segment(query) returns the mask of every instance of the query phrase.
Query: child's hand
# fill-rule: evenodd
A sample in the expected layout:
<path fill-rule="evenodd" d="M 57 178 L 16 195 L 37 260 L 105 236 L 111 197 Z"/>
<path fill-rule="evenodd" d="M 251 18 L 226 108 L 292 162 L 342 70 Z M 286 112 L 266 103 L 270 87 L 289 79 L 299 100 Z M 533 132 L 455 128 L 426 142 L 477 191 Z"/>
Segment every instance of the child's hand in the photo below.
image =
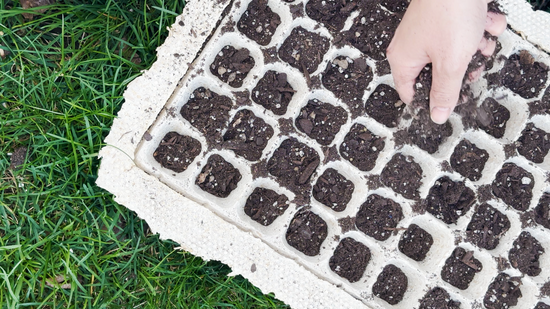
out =
<path fill-rule="evenodd" d="M 506 19 L 504 15 L 487 12 L 487 3 L 493 0 L 412 0 L 387 50 L 387 55 L 391 68 L 396 88 L 403 102 L 409 103 L 413 100 L 415 79 L 426 64 L 431 62 L 433 70 L 433 79 L 430 97 L 430 110 L 432 121 L 439 124 L 446 122 L 458 101 L 463 79 L 469 63 L 476 51 L 481 50 L 484 55 L 488 56 L 492 54 L 497 43 L 486 39 L 482 36 L 485 30 L 496 37 L 506 29 Z M 477 74 L 471 74 L 470 78 L 475 78 Z"/>

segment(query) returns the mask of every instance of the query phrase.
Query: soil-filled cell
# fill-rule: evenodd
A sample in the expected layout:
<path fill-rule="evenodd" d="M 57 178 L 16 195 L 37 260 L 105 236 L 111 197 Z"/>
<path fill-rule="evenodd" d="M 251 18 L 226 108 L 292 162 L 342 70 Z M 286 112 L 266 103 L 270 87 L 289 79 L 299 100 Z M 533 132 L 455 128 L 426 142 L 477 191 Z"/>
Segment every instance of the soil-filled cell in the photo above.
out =
<path fill-rule="evenodd" d="M 509 57 L 504 66 L 500 72 L 500 77 L 502 81 L 502 84 L 517 94 L 526 99 L 537 97 L 540 93 L 547 81 L 549 68 L 543 63 L 536 61 L 528 51 L 524 50 Z"/>
<path fill-rule="evenodd" d="M 342 29 L 346 20 L 350 15 L 354 11 L 358 8 L 358 1 L 352 0 L 308 0 L 306 6 L 306 14 L 312 19 L 321 23 L 332 33 L 337 33 Z"/>
<path fill-rule="evenodd" d="M 303 107 L 295 121 L 295 124 L 297 128 L 311 138 L 315 140 L 322 145 L 329 145 L 340 130 L 341 126 L 346 123 L 347 117 L 347 113 L 344 108 L 327 103 L 322 102 L 316 99 L 308 101 L 307 105 Z"/>
<path fill-rule="evenodd" d="M 314 149 L 305 145 L 294 138 L 291 137 L 283 141 L 279 147 L 275 151 L 267 163 L 267 168 L 269 173 L 277 178 L 278 181 L 284 186 L 292 190 L 305 186 L 309 183 L 311 175 L 314 173 L 320 163 L 320 157 Z"/>
<path fill-rule="evenodd" d="M 415 162 L 413 157 L 399 153 L 396 153 L 383 169 L 380 178 L 381 182 L 386 186 L 390 187 L 394 191 L 409 199 L 419 199 L 419 190 L 418 190 L 422 183 L 422 169 L 419 164 Z"/>
<path fill-rule="evenodd" d="M 212 91 L 203 87 L 200 87 L 194 90 L 186 104 L 183 105 L 180 112 L 183 118 L 187 120 L 193 126 L 202 133 L 205 134 L 208 141 L 216 143 L 221 139 L 221 132 L 227 125 L 229 118 L 229 112 L 233 106 L 233 102 L 228 96 L 220 95 Z"/>
<path fill-rule="evenodd" d="M 352 181 L 347 179 L 336 170 L 332 168 L 328 168 L 324 172 L 317 180 L 316 184 L 313 187 L 313 196 L 316 200 L 335 211 L 339 212 L 344 211 L 348 203 L 351 199 L 355 187 Z"/>
<path fill-rule="evenodd" d="M 485 203 L 478 206 L 470 222 L 467 227 L 466 232 L 468 240 L 478 246 L 478 247 L 490 250 L 494 249 L 499 243 L 500 238 L 510 229 L 510 222 L 507 216 L 488 204 Z"/>
<path fill-rule="evenodd" d="M 377 279 L 372 288 L 372 291 L 374 295 L 382 299 L 388 303 L 392 305 L 398 304 L 403 298 L 406 291 L 408 287 L 408 278 L 401 269 L 396 266 L 392 264 L 388 264 L 382 271 L 378 276 Z"/>
<path fill-rule="evenodd" d="M 274 132 L 273 128 L 265 122 L 262 118 L 256 117 L 252 111 L 248 110 L 241 110 L 236 113 L 231 122 L 227 131 L 223 136 L 223 148 L 230 149 L 236 154 L 243 157 L 248 160 L 253 161 L 259 160 L 270 138 L 273 136 Z"/>
<path fill-rule="evenodd" d="M 356 216 L 355 224 L 358 229 L 367 235 L 379 241 L 386 241 L 392 234 L 400 220 L 403 218 L 402 208 L 398 203 L 392 200 L 376 194 L 371 194 L 361 206 Z"/>
<path fill-rule="evenodd" d="M 545 92 L 541 100 L 532 102 L 529 105 L 529 110 L 531 115 L 536 115 L 540 114 L 543 115 L 550 114 L 550 87 L 548 87 Z"/>
<path fill-rule="evenodd" d="M 340 155 L 361 171 L 369 171 L 373 169 L 379 154 L 383 149 L 385 145 L 385 138 L 375 135 L 364 126 L 360 124 L 356 123 L 351 128 L 349 132 L 348 132 L 339 148 Z"/>
<path fill-rule="evenodd" d="M 440 125 L 433 122 L 431 120 L 427 109 L 422 109 L 418 111 L 418 115 L 413 120 L 407 131 L 408 138 L 411 143 L 430 154 L 432 154 L 438 151 L 440 145 L 447 140 L 447 138 L 451 136 L 453 132 L 453 127 L 448 121 L 444 124 Z"/>
<path fill-rule="evenodd" d="M 467 139 L 463 139 L 455 148 L 451 156 L 450 161 L 451 166 L 460 174 L 464 177 L 469 179 L 472 181 L 478 181 L 482 176 L 482 172 L 489 157 L 489 155 L 487 151 L 478 147 Z"/>
<path fill-rule="evenodd" d="M 326 65 L 327 66 L 322 76 L 322 83 L 324 87 L 333 92 L 335 96 L 344 102 L 349 106 L 354 118 L 363 114 L 363 103 L 362 98 L 365 90 L 373 77 L 373 73 L 371 69 L 363 58 L 352 59 L 344 56 L 338 56 Z"/>
<path fill-rule="evenodd" d="M 276 219 L 285 212 L 289 205 L 289 200 L 287 196 L 283 194 L 279 194 L 270 189 L 258 187 L 257 186 L 248 198 L 245 204 L 244 209 L 245 214 L 249 216 L 253 220 L 265 226 L 269 226 Z"/>
<path fill-rule="evenodd" d="M 493 98 L 486 98 L 480 106 L 478 110 L 477 123 L 480 129 L 484 131 L 488 134 L 496 138 L 503 138 L 506 128 L 506 124 L 510 117 L 510 112 L 507 108 L 500 104 Z"/>
<path fill-rule="evenodd" d="M 492 191 L 495 196 L 503 200 L 508 205 L 519 211 L 523 211 L 527 210 L 533 197 L 532 190 L 534 186 L 534 179 L 533 175 L 522 168 L 513 163 L 505 163 L 501 169 L 497 174 L 492 184 Z"/>
<path fill-rule="evenodd" d="M 505 273 L 499 273 L 497 276 L 489 286 L 483 300 L 484 308 L 491 309 L 497 309 L 508 308 L 517 305 L 519 298 L 523 296 L 520 289 L 521 283 L 521 277 L 511 277 Z"/>
<path fill-rule="evenodd" d="M 286 73 L 280 73 L 271 70 L 266 72 L 252 91 L 251 96 L 252 100 L 256 103 L 271 111 L 276 115 L 282 115 L 286 113 L 288 105 L 296 91 L 292 87 L 288 82 Z"/>
<path fill-rule="evenodd" d="M 465 250 L 464 248 L 458 247 L 452 252 L 450 257 L 446 260 L 441 272 L 442 279 L 452 285 L 462 290 L 466 290 L 476 274 L 482 270 L 482 263 L 478 260 L 474 258 L 474 252 Z"/>
<path fill-rule="evenodd" d="M 391 13 L 383 9 L 375 2 L 370 3 L 364 2 L 361 8 L 360 14 L 354 19 L 351 28 L 344 33 L 344 40 L 374 60 L 384 60 L 386 57 L 386 50 L 401 19 L 400 16 Z"/>
<path fill-rule="evenodd" d="M 314 256 L 319 254 L 321 246 L 328 234 L 328 228 L 326 222 L 319 216 L 311 211 L 310 211 L 309 207 L 304 207 L 297 212 L 291 221 L 286 232 L 286 239 L 289 245 L 308 256 Z"/>
<path fill-rule="evenodd" d="M 460 309 L 460 302 L 455 300 L 451 300 L 449 293 L 444 289 L 440 287 L 435 287 L 426 293 L 424 297 L 420 300 L 420 304 L 419 309 Z"/>
<path fill-rule="evenodd" d="M 550 194 L 549 192 L 545 192 L 540 199 L 538 204 L 537 205 L 534 210 L 535 214 L 535 222 L 543 226 L 548 229 L 550 229 Z"/>
<path fill-rule="evenodd" d="M 330 269 L 341 277 L 346 278 L 349 282 L 353 283 L 360 280 L 370 260 L 371 256 L 369 248 L 362 243 L 348 237 L 341 240 L 329 261 L 329 265 Z"/>
<path fill-rule="evenodd" d="M 264 46 L 269 44 L 273 35 L 281 21 L 280 16 L 272 11 L 270 7 L 267 4 L 269 0 L 252 0 L 247 9 L 243 14 L 237 24 L 238 30 L 245 35 L 259 44 Z"/>
<path fill-rule="evenodd" d="M 550 305 L 547 304 L 542 302 L 538 302 L 536 306 L 535 305 L 534 309 L 550 309 Z"/>
<path fill-rule="evenodd" d="M 236 188 L 238 183 L 242 177 L 241 173 L 230 163 L 225 160 L 218 154 L 212 154 L 209 158 L 195 182 L 201 189 L 215 196 L 225 198 Z"/>
<path fill-rule="evenodd" d="M 368 98 L 365 104 L 365 110 L 367 114 L 378 122 L 389 128 L 394 128 L 396 127 L 406 105 L 401 101 L 399 95 L 395 89 L 388 85 L 384 84 L 380 84 Z"/>
<path fill-rule="evenodd" d="M 441 220 L 447 224 L 456 224 L 459 218 L 467 213 L 475 201 L 475 194 L 472 189 L 465 186 L 464 182 L 460 181 L 453 181 L 447 176 L 443 176 L 436 181 L 430 190 L 426 199 L 427 211 L 435 217 Z"/>
<path fill-rule="evenodd" d="M 518 269 L 523 273 L 529 276 L 535 276 L 539 275 L 541 271 L 539 258 L 545 251 L 540 242 L 529 233 L 530 232 L 523 231 L 513 243 L 508 256 L 511 266 Z"/>
<path fill-rule="evenodd" d="M 300 26 L 294 28 L 291 33 L 283 43 L 278 52 L 280 59 L 288 63 L 302 72 L 307 76 L 316 71 L 330 45 L 329 39 L 316 33 L 307 30 Z"/>
<path fill-rule="evenodd" d="M 237 49 L 232 46 L 228 45 L 222 48 L 218 53 L 210 67 L 210 72 L 228 85 L 235 88 L 242 87 L 243 81 L 255 64 L 254 58 L 250 55 L 250 51 L 245 48 Z"/>
<path fill-rule="evenodd" d="M 201 145 L 199 141 L 189 136 L 181 135 L 176 132 L 168 132 L 163 138 L 156 149 L 153 154 L 154 159 L 163 167 L 178 173 L 185 171 L 201 151 Z"/>
<path fill-rule="evenodd" d="M 545 131 L 538 128 L 532 123 L 528 123 L 525 128 L 522 132 L 520 137 L 517 142 L 518 145 L 517 148 L 518 153 L 523 156 L 527 159 L 535 163 L 542 163 L 547 154 L 550 149 L 550 134 Z"/>
<path fill-rule="evenodd" d="M 412 223 L 408 228 L 403 234 L 398 244 L 399 251 L 415 261 L 420 261 L 424 260 L 431 247 L 433 243 L 433 239 L 432 235 L 417 225 Z"/>

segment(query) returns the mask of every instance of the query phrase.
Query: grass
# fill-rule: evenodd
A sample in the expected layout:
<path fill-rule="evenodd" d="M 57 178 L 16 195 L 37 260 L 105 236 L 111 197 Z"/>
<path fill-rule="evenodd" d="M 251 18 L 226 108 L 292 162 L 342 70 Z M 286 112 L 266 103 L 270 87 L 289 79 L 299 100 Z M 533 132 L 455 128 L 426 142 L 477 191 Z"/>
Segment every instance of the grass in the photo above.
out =
<path fill-rule="evenodd" d="M 287 307 L 270 295 L 264 295 L 241 276 L 227 278 L 230 268 L 217 262 L 206 262 L 185 252 L 174 250 L 175 242 L 159 240 L 135 214 L 113 201 L 113 196 L 95 185 L 99 160 L 96 156 L 123 101 L 122 95 L 127 85 L 155 62 L 155 48 L 162 44 L 175 17 L 185 7 L 182 1 L 154 0 L 65 0 L 53 5 L 44 13 L 21 10 L 18 1 L 0 0 L 0 49 L 11 51 L 8 56 L 0 59 L 0 308 L 282 308 Z M 19 168 L 10 168 L 11 154 L 22 147 L 27 150 L 24 162 Z M 34 20 L 23 19 L 22 12 L 35 12 Z"/>

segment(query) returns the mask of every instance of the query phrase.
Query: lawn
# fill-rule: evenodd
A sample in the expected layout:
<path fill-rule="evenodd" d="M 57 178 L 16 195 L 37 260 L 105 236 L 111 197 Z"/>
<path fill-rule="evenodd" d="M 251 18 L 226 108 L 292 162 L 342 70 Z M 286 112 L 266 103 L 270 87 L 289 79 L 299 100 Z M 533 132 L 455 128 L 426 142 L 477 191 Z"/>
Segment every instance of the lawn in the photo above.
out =
<path fill-rule="evenodd" d="M 43 13 L 21 9 L 18 1 L 0 0 L 0 49 L 11 52 L 0 61 L 0 308 L 282 308 L 286 306 L 269 295 L 264 295 L 243 277 L 227 277 L 230 268 L 217 262 L 206 262 L 188 253 L 174 250 L 176 243 L 161 240 L 132 212 L 113 201 L 113 196 L 95 185 L 99 162 L 97 154 L 122 103 L 125 87 L 156 60 L 155 48 L 162 44 L 168 33 L 167 29 L 184 7 L 183 1 L 148 0 L 99 0 L 59 1 Z M 24 18 L 23 13 L 34 13 L 32 20 Z"/>

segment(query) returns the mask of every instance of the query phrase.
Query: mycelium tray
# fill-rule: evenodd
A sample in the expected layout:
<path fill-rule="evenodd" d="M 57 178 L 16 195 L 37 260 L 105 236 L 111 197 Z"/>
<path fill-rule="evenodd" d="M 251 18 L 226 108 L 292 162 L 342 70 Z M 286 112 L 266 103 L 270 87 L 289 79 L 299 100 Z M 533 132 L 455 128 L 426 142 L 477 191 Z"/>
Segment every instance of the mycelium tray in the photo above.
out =
<path fill-rule="evenodd" d="M 550 40 L 517 15 L 539 18 L 540 28 L 550 24 L 549 14 L 529 11 L 522 1 L 503 3 L 513 28 L 499 37 L 499 48 L 481 79 L 471 86 L 474 114 L 453 114 L 446 125 L 428 128 L 422 126 L 423 117 L 405 106 L 396 94 L 384 52 L 407 5 L 406 1 L 359 2 L 351 1 L 322 1 L 238 0 L 190 2 L 177 20 L 153 67 L 128 87 L 123 106 L 102 150 L 98 184 L 115 194 L 117 201 L 138 213 L 161 237 L 181 243 L 181 248 L 206 259 L 220 260 L 261 288 L 296 308 L 477 308 L 550 308 L 550 194 L 548 178 L 550 140 L 550 57 L 542 50 L 549 50 Z"/>

